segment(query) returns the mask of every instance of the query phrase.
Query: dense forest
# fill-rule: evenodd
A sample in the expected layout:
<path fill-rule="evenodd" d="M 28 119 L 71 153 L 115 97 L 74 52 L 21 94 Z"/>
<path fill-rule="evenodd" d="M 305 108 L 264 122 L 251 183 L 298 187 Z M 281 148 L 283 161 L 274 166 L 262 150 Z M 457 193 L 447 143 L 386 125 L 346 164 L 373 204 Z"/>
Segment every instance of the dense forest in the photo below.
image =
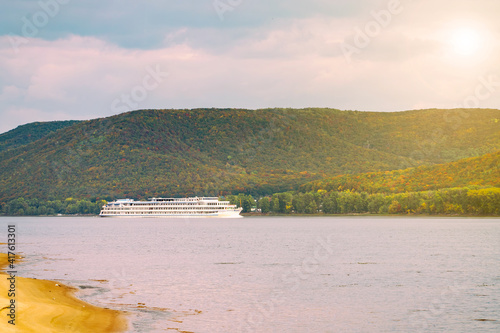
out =
<path fill-rule="evenodd" d="M 259 212 L 264 213 L 299 214 L 316 214 L 320 213 L 329 214 L 417 214 L 440 215 L 461 215 L 500 216 L 500 188 L 481 188 L 473 187 L 442 189 L 434 191 L 411 192 L 392 194 L 369 194 L 365 192 L 343 191 L 332 191 L 328 192 L 323 190 L 303 193 L 289 192 L 275 194 L 269 197 L 260 198 L 256 205 Z M 232 200 L 237 204 L 242 201 Z M 242 202 L 251 201 L 247 199 Z M 248 213 L 248 209 L 243 209 Z"/>
<path fill-rule="evenodd" d="M 365 192 L 345 191 L 329 191 L 322 190 L 306 192 L 286 192 L 258 198 L 243 194 L 235 195 L 229 195 L 221 199 L 228 200 L 239 207 L 243 207 L 243 213 L 249 213 L 253 211 L 263 214 L 388 214 L 464 215 L 478 216 L 500 216 L 500 188 L 480 188 L 476 186 L 445 189 L 433 191 L 411 192 L 392 194 L 369 194 Z M 45 200 L 17 198 L 0 204 L 0 213 L 9 216 L 70 214 L 97 215 L 106 200 L 80 200 L 69 198 L 62 200 Z"/>
<path fill-rule="evenodd" d="M 411 214 L 448 215 L 473 215 L 500 216 L 500 152 L 481 156 L 433 166 L 424 166 L 400 170 L 339 176 L 311 182 L 303 185 L 296 191 L 289 191 L 255 199 L 247 195 L 229 196 L 232 203 L 242 207 L 244 212 L 250 212 L 254 205 L 259 213 L 300 214 Z"/>
<path fill-rule="evenodd" d="M 51 122 L 36 122 L 23 125 L 5 133 L 0 134 L 0 152 L 6 150 L 15 148 L 38 140 L 53 132 L 74 125 L 80 121 L 53 121 Z"/>
<path fill-rule="evenodd" d="M 0 202 L 5 204 L 19 198 L 53 201 L 69 198 L 109 200 L 126 197 L 142 199 L 154 196 L 173 196 L 250 194 L 257 198 L 283 192 L 329 190 L 338 183 L 332 177 L 380 171 L 388 171 L 422 166 L 426 168 L 460 159 L 492 154 L 500 150 L 500 111 L 487 109 L 423 110 L 390 113 L 376 112 L 342 111 L 331 109 L 196 109 L 192 110 L 141 110 L 93 120 L 73 123 L 53 131 L 39 130 L 39 126 L 28 126 L 29 131 L 18 129 L 2 134 L 5 149 L 0 152 Z M 408 187 L 393 186 L 379 191 L 373 189 L 348 185 L 342 188 L 368 193 L 393 192 L 392 187 L 407 191 L 476 184 L 472 182 L 458 183 L 450 182 L 438 187 L 433 183 L 443 181 L 444 177 L 434 181 L 418 180 L 422 186 Z M 476 178 L 480 185 L 493 185 L 487 180 L 495 176 L 486 174 L 477 175 L 471 170 L 471 179 Z M 27 132 L 37 139 L 18 146 L 18 137 L 26 137 Z M 329 187 L 309 184 L 313 181 L 324 181 Z M 422 181 L 435 187 L 426 188 Z M 347 180 L 357 176 L 342 176 Z"/>
<path fill-rule="evenodd" d="M 349 190 L 358 192 L 377 193 L 394 193 L 413 192 L 471 186 L 488 186 L 500 187 L 500 150 L 498 152 L 477 157 L 464 159 L 454 162 L 429 166 L 423 166 L 402 170 L 356 174 L 347 174 L 315 181 L 302 185 L 300 189 L 302 192 L 322 190 L 333 191 L 331 190 L 342 191 Z"/>
<path fill-rule="evenodd" d="M 0 203 L 0 213 L 4 215 L 15 216 L 22 216 L 26 215 L 31 216 L 46 215 L 69 214 L 95 215 L 99 214 L 101 207 L 106 204 L 106 200 L 79 200 L 71 198 L 68 198 L 64 200 L 51 200 L 45 201 L 37 199 L 31 199 L 17 198 L 4 203 Z"/>

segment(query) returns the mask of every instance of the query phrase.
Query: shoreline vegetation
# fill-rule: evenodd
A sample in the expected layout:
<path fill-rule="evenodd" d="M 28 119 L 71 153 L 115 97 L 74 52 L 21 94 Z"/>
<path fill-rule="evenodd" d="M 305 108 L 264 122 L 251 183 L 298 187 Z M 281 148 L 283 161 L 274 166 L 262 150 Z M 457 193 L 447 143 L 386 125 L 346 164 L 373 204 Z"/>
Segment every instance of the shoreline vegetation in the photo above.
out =
<path fill-rule="evenodd" d="M 76 288 L 70 287 L 55 281 L 35 279 L 15 276 L 15 297 L 8 297 L 8 293 L 11 283 L 7 278 L 11 275 L 6 273 L 8 263 L 8 255 L 0 252 L 0 290 L 5 291 L 0 294 L 1 313 L 0 332 L 34 332 L 38 333 L 69 332 L 91 333 L 100 332 L 126 332 L 128 325 L 128 320 L 124 312 L 98 307 L 83 301 L 75 297 Z M 15 302 L 15 325 L 7 323 L 10 318 L 6 315 L 13 298 Z"/>
<path fill-rule="evenodd" d="M 288 192 L 278 193 L 255 200 L 252 196 L 241 194 L 227 197 L 231 203 L 243 207 L 242 213 L 256 215 L 277 214 L 291 216 L 324 216 L 347 215 L 386 216 L 461 216 L 465 217 L 484 216 L 500 216 L 500 187 L 485 187 L 471 186 L 467 187 L 451 188 L 429 191 L 396 193 L 392 194 L 359 192 L 351 190 L 337 191 L 328 191 L 321 189 L 316 191 L 302 192 Z"/>
<path fill-rule="evenodd" d="M 320 212 L 311 214 L 301 213 L 270 213 L 272 212 L 265 213 L 257 212 L 253 211 L 251 212 L 243 213 L 239 214 L 243 216 L 254 217 L 322 217 L 382 217 L 395 218 L 399 217 L 430 218 L 444 218 L 448 217 L 455 218 L 498 218 L 500 215 L 474 214 L 462 214 L 444 213 L 438 214 L 416 213 L 398 214 L 366 213 L 356 213 L 334 214 L 327 214 Z"/>
<path fill-rule="evenodd" d="M 52 200 L 43 200 L 35 198 L 26 199 L 21 197 L 7 202 L 0 202 L 0 215 L 13 216 L 44 216 L 67 215 L 98 215 L 102 206 L 106 204 L 107 200 L 93 199 L 81 199 L 67 198 L 63 200 L 56 199 Z"/>
<path fill-rule="evenodd" d="M 351 190 L 327 191 L 322 189 L 305 192 L 292 191 L 272 194 L 267 196 L 253 197 L 247 194 L 227 195 L 222 198 L 239 207 L 243 207 L 242 216 L 263 216 L 274 215 L 301 216 L 347 216 L 351 215 L 372 216 L 443 216 L 466 217 L 500 217 L 500 188 L 494 187 L 469 186 L 416 192 L 388 193 L 370 193 Z M 0 204 L 0 216 L 97 216 L 102 206 L 106 204 L 107 200 L 97 199 L 92 200 L 68 198 L 64 200 L 44 200 L 18 198 Z"/>

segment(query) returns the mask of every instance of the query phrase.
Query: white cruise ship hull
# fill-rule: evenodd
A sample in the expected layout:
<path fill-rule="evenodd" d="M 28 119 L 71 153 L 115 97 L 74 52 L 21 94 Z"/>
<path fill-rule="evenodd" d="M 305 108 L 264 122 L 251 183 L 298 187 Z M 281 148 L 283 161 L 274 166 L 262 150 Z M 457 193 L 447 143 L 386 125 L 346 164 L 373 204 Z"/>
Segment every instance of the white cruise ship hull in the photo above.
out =
<path fill-rule="evenodd" d="M 217 197 L 192 197 L 190 198 L 153 198 L 148 201 L 136 201 L 132 199 L 121 199 L 108 203 L 103 206 L 99 215 L 102 217 L 214 217 L 231 218 L 240 217 L 240 213 L 242 209 L 230 204 L 229 201 L 219 201 Z"/>
<path fill-rule="evenodd" d="M 149 214 L 150 213 L 145 213 L 137 212 L 129 214 L 122 213 L 105 213 L 101 212 L 98 216 L 105 217 L 120 217 L 124 218 L 131 217 L 181 217 L 209 217 L 232 218 L 239 218 L 244 217 L 240 215 L 241 210 L 237 210 L 233 211 L 212 212 L 208 213 L 175 213 L 177 212 L 171 213 L 167 213 L 157 212 Z"/>

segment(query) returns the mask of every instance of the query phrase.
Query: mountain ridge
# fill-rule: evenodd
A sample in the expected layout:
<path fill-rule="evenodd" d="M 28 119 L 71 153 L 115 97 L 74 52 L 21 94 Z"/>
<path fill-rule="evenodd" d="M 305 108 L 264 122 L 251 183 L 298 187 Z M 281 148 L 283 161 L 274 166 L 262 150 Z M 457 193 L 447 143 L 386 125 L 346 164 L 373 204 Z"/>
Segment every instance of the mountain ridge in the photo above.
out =
<path fill-rule="evenodd" d="M 75 197 L 99 198 L 201 195 L 213 195 L 243 192 L 256 195 L 262 195 L 296 189 L 301 185 L 314 180 L 346 174 L 402 169 L 415 166 L 450 162 L 461 158 L 482 155 L 500 149 L 500 133 L 496 119 L 500 118 L 500 110 L 483 109 L 429 110 L 417 110 L 392 113 L 349 111 L 319 108 L 300 109 L 261 109 L 257 110 L 235 109 L 139 110 L 108 117 L 79 122 L 49 133 L 35 141 L 0 152 L 0 201 L 20 197 L 56 198 Z M 465 114 L 460 124 L 448 121 Z"/>
<path fill-rule="evenodd" d="M 34 122 L 22 125 L 6 132 L 0 134 L 0 152 L 22 146 L 38 140 L 53 132 L 81 122 L 76 120 L 68 120 L 66 121 Z"/>

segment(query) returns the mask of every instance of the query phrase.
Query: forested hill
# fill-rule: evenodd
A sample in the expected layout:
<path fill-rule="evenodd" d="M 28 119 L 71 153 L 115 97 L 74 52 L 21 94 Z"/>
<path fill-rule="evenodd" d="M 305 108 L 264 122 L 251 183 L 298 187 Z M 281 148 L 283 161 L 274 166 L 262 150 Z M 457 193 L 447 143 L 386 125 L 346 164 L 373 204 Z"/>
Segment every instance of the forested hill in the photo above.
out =
<path fill-rule="evenodd" d="M 143 110 L 77 123 L 44 136 L 38 140 L 0 153 L 0 201 L 18 197 L 55 198 L 99 198 L 201 195 L 212 195 L 241 192 L 253 194 L 267 194 L 295 189 L 300 185 L 314 180 L 338 175 L 400 169 L 421 165 L 431 165 L 494 152 L 500 149 L 500 110 L 423 110 L 391 113 L 375 112 L 342 111 L 331 109 L 272 109 L 252 110 L 230 109 L 196 109 L 192 110 Z"/>
<path fill-rule="evenodd" d="M 7 132 L 0 134 L 0 152 L 6 150 L 15 148 L 36 141 L 49 134 L 60 129 L 73 125 L 80 121 L 52 121 L 50 122 L 35 122 L 19 126 L 16 128 Z"/>
<path fill-rule="evenodd" d="M 469 158 L 449 163 L 430 166 L 422 166 L 411 169 L 338 176 L 307 183 L 300 187 L 300 192 L 306 192 L 322 190 L 331 191 L 348 191 L 365 192 L 370 194 L 377 193 L 398 193 L 413 192 L 473 186 L 486 187 L 500 187 L 500 151 L 474 158 Z"/>

